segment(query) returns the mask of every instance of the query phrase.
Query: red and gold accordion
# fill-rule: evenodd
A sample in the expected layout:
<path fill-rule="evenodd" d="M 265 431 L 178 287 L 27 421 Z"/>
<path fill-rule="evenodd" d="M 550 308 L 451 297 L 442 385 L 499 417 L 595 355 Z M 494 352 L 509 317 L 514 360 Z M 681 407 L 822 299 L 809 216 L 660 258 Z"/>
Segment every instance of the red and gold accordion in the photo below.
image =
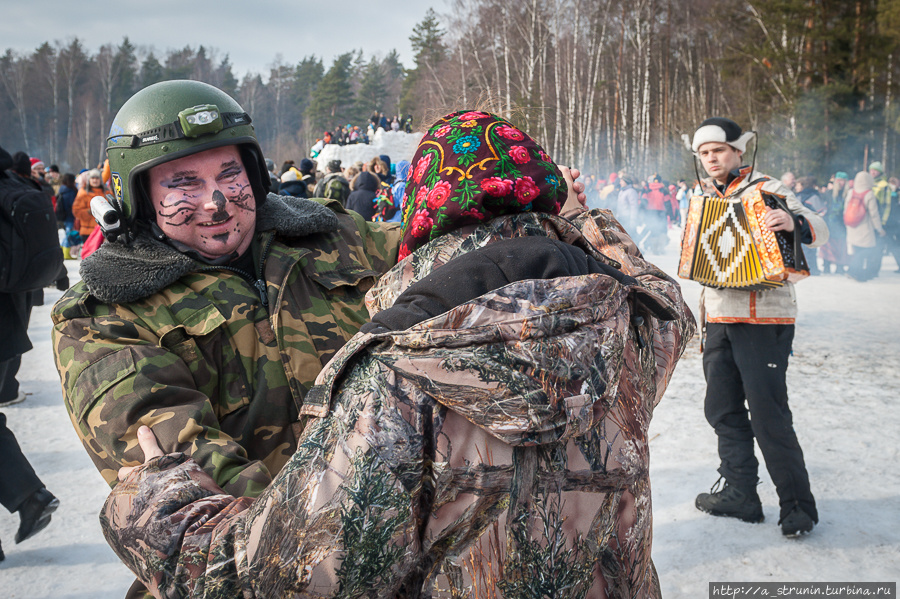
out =
<path fill-rule="evenodd" d="M 795 282 L 809 276 L 809 270 L 799 243 L 799 235 L 780 231 L 772 232 L 764 223 L 764 216 L 769 208 L 787 208 L 779 199 L 757 189 L 739 198 L 727 197 L 694 196 L 691 200 L 684 230 L 678 273 L 679 277 L 696 281 L 709 287 L 742 289 L 751 291 L 768 289 L 781 286 L 787 281 Z"/>

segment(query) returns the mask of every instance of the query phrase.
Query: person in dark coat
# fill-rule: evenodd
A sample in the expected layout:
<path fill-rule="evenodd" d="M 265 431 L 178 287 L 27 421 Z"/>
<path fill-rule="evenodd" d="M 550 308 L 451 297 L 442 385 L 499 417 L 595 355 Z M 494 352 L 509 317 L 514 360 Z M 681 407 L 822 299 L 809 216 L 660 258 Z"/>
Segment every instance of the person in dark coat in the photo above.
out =
<path fill-rule="evenodd" d="M 346 202 L 345 207 L 358 213 L 367 221 L 372 220 L 375 213 L 375 209 L 373 201 L 381 185 L 378 177 L 368 172 L 363 172 L 357 177 L 355 190 L 351 192 Z"/>
<path fill-rule="evenodd" d="M 14 542 L 19 543 L 39 532 L 49 523 L 51 514 L 58 505 L 58 500 L 46 489 L 23 454 L 13 433 L 6 427 L 6 415 L 0 412 L 0 504 L 11 513 L 19 512 L 20 524 Z M 4 343 L 0 344 L 0 408 L 19 403 L 25 399 L 25 394 L 20 390 L 16 377 L 21 361 L 21 355 L 32 348 L 27 332 L 29 318 L 33 302 L 33 292 L 0 293 L 0 331 L 4 331 Z M 0 146 L 0 177 L 15 177 L 5 170 L 13 166 L 13 158 Z M 0 546 L 0 562 L 5 558 Z M 10 259 L 1 255 L 0 259 Z"/>
<path fill-rule="evenodd" d="M 386 169 L 384 173 L 378 173 L 379 178 L 388 185 L 392 185 L 394 181 L 394 177 L 392 173 L 392 167 L 390 156 L 382 154 L 378 158 L 386 164 Z"/>
<path fill-rule="evenodd" d="M 287 195 L 295 197 L 304 198 L 308 198 L 308 191 L 306 186 L 301 179 L 299 173 L 296 169 L 292 169 L 281 175 L 281 182 L 278 188 L 278 195 Z"/>
<path fill-rule="evenodd" d="M 816 190 L 816 182 L 814 177 L 807 176 L 797 179 L 797 184 L 800 188 L 796 195 L 803 205 L 820 215 L 824 217 L 828 211 L 825 203 Z M 809 265 L 810 275 L 815 276 L 820 274 L 818 263 L 818 250 L 803 243 L 803 252 Z"/>
<path fill-rule="evenodd" d="M 274 160 L 266 158 L 265 161 L 270 181 L 270 189 L 277 189 L 280 184 L 280 180 L 279 175 L 276 174 L 275 171 L 276 166 Z"/>
<path fill-rule="evenodd" d="M 56 212 L 57 219 L 65 228 L 67 232 L 73 228 L 75 217 L 72 210 L 77 193 L 74 174 L 70 173 L 66 173 L 62 177 L 57 199 Z"/>

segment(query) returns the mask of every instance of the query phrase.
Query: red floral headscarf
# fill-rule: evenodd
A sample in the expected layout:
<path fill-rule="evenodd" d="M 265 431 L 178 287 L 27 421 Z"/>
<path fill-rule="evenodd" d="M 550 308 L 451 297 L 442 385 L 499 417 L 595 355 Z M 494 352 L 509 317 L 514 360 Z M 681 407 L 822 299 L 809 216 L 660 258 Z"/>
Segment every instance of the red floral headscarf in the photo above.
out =
<path fill-rule="evenodd" d="M 444 117 L 436 122 L 422 139 L 411 163 L 412 173 L 406 188 L 403 203 L 403 223 L 399 259 L 403 259 L 418 248 L 443 234 L 463 226 L 487 221 L 501 215 L 535 211 L 557 214 L 566 199 L 567 187 L 561 173 L 550 157 L 535 141 L 505 120 L 492 114 L 475 111 L 461 111 Z"/>

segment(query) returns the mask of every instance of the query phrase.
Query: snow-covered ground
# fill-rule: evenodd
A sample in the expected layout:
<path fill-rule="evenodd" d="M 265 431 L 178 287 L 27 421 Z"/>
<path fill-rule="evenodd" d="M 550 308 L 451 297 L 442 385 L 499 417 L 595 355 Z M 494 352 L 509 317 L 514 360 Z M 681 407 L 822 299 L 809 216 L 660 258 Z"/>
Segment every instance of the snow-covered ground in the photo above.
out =
<path fill-rule="evenodd" d="M 892 259 L 885 259 L 880 277 L 866 284 L 835 276 L 813 277 L 798 284 L 800 314 L 788 378 L 795 424 L 805 455 L 820 513 L 820 523 L 810 536 L 796 540 L 781 538 L 776 494 L 764 469 L 760 491 L 767 521 L 755 525 L 703 515 L 692 506 L 696 493 L 706 491 L 717 478 L 716 439 L 703 414 L 704 385 L 698 344 L 692 343 L 678 367 L 651 426 L 651 474 L 655 512 L 654 557 L 666 599 L 707 598 L 708 581 L 759 581 L 782 582 L 817 581 L 898 581 L 900 573 L 900 443 L 900 276 Z M 25 355 L 19 377 L 24 389 L 33 393 L 24 403 L 4 409 L 11 427 L 39 475 L 62 503 L 49 528 L 21 545 L 12 544 L 18 517 L 0 511 L 0 536 L 8 559 L 0 564 L 0 589 L 6 598 L 122 598 L 132 578 L 105 544 L 96 517 L 108 490 L 80 445 L 64 409 L 49 340 L 49 309 L 61 293 L 47 290 L 46 304 L 33 312 L 30 333 L 35 349 Z M 676 269 L 677 232 L 673 231 L 667 255 L 649 257 L 671 274 Z M 695 309 L 700 286 L 684 281 L 684 293 Z"/>

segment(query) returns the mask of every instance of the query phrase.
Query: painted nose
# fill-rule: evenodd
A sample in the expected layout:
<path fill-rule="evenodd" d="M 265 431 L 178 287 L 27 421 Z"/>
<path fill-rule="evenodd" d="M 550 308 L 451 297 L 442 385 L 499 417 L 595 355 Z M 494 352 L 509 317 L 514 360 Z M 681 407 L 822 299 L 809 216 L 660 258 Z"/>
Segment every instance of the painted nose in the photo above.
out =
<path fill-rule="evenodd" d="M 228 217 L 227 211 L 225 209 L 227 201 L 222 192 L 216 189 L 205 203 L 204 208 L 213 212 L 212 217 L 211 216 L 213 222 L 218 222 L 226 220 Z"/>

